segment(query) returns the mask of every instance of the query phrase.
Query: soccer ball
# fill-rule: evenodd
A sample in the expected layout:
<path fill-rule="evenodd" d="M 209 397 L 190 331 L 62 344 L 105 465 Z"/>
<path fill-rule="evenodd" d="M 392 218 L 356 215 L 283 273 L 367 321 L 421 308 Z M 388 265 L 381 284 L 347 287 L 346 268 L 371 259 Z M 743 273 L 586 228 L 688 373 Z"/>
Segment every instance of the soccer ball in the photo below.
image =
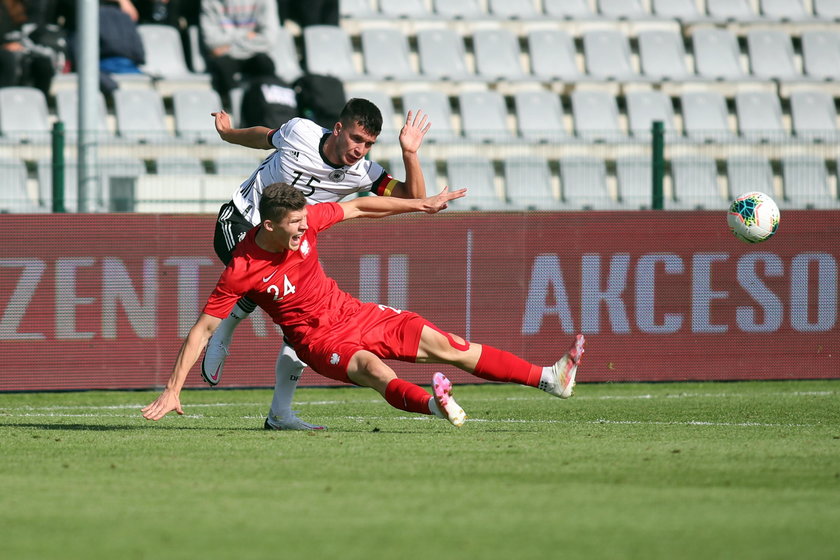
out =
<path fill-rule="evenodd" d="M 729 227 L 733 234 L 742 241 L 750 243 L 757 243 L 767 240 L 776 233 L 780 220 L 780 212 L 777 205 L 770 196 L 761 192 L 749 192 L 736 197 L 729 208 L 727 219 Z"/>

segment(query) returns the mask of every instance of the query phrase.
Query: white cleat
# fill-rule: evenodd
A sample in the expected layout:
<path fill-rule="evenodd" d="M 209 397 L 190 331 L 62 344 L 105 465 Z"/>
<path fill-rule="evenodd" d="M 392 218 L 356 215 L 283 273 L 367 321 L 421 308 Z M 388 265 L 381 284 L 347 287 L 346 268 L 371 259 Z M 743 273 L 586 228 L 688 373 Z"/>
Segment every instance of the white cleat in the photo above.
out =
<path fill-rule="evenodd" d="M 225 362 L 229 354 L 228 345 L 230 344 L 231 336 L 223 336 L 217 331 L 211 338 L 207 345 L 201 367 L 201 376 L 210 386 L 216 386 L 220 382 Z"/>
<path fill-rule="evenodd" d="M 584 344 L 585 340 L 583 334 L 578 334 L 574 342 L 568 352 L 562 356 L 560 360 L 551 367 L 552 379 L 547 381 L 541 381 L 539 388 L 551 394 L 564 399 L 570 398 L 574 393 L 576 371 L 584 351 Z"/>
<path fill-rule="evenodd" d="M 264 426 L 264 430 L 293 430 L 298 431 L 321 430 L 326 430 L 325 426 L 310 424 L 300 419 L 293 413 L 291 417 L 283 418 L 272 416 L 265 419 Z"/>
<path fill-rule="evenodd" d="M 466 419 L 466 415 L 464 411 L 456 402 L 451 394 L 452 384 L 444 374 L 438 372 L 433 375 L 432 387 L 433 387 L 434 398 L 438 408 L 450 423 L 457 427 L 461 427 L 464 423 Z"/>

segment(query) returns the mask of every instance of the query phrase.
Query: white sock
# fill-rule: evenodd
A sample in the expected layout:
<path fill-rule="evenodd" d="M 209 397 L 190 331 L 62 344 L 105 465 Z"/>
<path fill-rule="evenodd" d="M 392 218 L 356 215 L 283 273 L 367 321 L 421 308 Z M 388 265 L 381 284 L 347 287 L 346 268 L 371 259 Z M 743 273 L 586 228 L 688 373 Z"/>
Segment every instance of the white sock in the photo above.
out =
<path fill-rule="evenodd" d="M 284 343 L 278 356 L 275 366 L 275 372 L 276 380 L 274 394 L 268 416 L 282 419 L 292 417 L 291 406 L 298 381 L 306 364 L 299 359 L 292 347 Z"/>
<path fill-rule="evenodd" d="M 555 381 L 555 377 L 553 373 L 553 369 L 552 365 L 547 367 L 543 367 L 540 380 L 538 387 L 540 389 L 546 391 L 548 388 L 553 386 Z"/>
<path fill-rule="evenodd" d="M 428 404 L 431 414 L 439 418 L 446 418 L 445 416 L 438 406 L 437 402 L 434 397 L 430 399 Z"/>
<path fill-rule="evenodd" d="M 234 331 L 240 323 L 250 315 L 250 312 L 245 310 L 237 303 L 229 314 L 229 316 L 222 320 L 222 321 L 213 336 L 222 336 L 227 338 L 231 337 Z"/>

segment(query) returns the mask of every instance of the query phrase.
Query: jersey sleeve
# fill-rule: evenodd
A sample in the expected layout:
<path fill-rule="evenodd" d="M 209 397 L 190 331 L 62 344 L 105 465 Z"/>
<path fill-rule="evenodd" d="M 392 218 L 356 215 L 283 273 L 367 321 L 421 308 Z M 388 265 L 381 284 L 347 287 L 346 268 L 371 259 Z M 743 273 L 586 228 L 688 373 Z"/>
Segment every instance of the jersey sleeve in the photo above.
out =
<path fill-rule="evenodd" d="M 203 313 L 222 319 L 226 318 L 230 313 L 237 301 L 244 295 L 244 291 L 237 287 L 233 277 L 233 270 L 229 265 L 223 272 L 213 291 L 209 297 L 203 309 Z"/>
<path fill-rule="evenodd" d="M 395 179 L 376 163 L 374 167 L 378 168 L 378 174 L 376 178 L 368 188 L 363 190 L 369 190 L 379 196 L 391 196 L 394 188 L 400 181 Z M 372 166 L 370 170 L 372 172 L 376 171 Z"/>
<path fill-rule="evenodd" d="M 316 232 L 322 231 L 342 221 L 344 217 L 344 212 L 342 208 L 338 203 L 330 202 L 325 202 L 314 205 L 308 206 L 308 225 Z"/>
<path fill-rule="evenodd" d="M 280 127 L 269 132 L 268 137 L 269 141 L 274 147 L 278 149 L 282 147 L 284 143 L 284 139 L 289 135 L 296 122 L 301 119 L 297 117 L 289 120 Z"/>

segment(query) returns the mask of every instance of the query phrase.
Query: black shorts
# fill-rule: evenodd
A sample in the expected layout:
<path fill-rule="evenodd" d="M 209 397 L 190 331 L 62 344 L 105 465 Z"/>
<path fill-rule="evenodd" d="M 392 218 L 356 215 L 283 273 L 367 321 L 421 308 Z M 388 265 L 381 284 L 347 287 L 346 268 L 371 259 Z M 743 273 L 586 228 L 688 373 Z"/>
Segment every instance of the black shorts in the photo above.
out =
<path fill-rule="evenodd" d="M 236 245 L 242 240 L 253 225 L 246 220 L 231 201 L 221 206 L 217 219 L 214 236 L 214 249 L 217 255 L 223 263 L 227 265 L 232 258 L 232 252 Z"/>

